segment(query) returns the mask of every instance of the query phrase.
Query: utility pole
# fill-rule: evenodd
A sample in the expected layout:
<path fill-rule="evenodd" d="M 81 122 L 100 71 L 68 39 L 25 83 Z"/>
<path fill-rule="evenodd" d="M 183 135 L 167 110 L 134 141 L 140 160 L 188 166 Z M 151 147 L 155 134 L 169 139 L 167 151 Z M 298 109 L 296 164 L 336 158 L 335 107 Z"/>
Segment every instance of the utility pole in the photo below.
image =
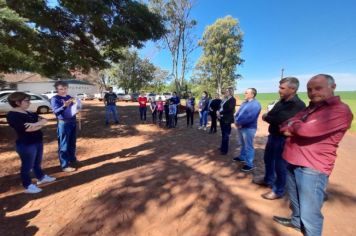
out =
<path fill-rule="evenodd" d="M 281 71 L 281 79 L 283 79 L 284 75 L 284 68 L 282 68 Z"/>

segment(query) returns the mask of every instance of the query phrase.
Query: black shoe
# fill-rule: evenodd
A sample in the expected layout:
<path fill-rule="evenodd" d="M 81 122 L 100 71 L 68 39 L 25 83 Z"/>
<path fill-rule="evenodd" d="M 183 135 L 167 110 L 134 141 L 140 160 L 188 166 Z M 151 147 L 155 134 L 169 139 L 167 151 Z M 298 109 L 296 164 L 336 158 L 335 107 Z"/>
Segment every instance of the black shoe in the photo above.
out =
<path fill-rule="evenodd" d="M 246 172 L 250 172 L 254 170 L 255 168 L 256 167 L 251 167 L 247 165 L 244 165 L 241 169 L 241 171 Z"/>
<path fill-rule="evenodd" d="M 282 225 L 288 227 L 292 228 L 298 231 L 300 231 L 302 230 L 298 227 L 292 224 L 292 223 L 290 218 L 286 218 L 277 216 L 273 216 L 273 220 Z"/>
<path fill-rule="evenodd" d="M 235 157 L 234 159 L 233 157 L 233 161 L 240 162 L 240 163 L 244 163 L 247 162 L 239 157 Z"/>

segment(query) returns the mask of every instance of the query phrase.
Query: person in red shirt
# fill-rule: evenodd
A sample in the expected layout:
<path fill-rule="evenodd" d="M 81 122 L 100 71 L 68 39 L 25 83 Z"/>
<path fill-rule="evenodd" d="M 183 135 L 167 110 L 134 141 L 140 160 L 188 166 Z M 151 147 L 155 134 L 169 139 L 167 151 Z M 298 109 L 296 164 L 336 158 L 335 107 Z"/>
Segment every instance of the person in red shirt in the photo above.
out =
<path fill-rule="evenodd" d="M 335 163 L 337 148 L 346 131 L 350 128 L 353 117 L 353 115 L 349 107 L 341 101 L 339 96 L 334 96 L 334 92 L 336 85 L 333 77 L 325 74 L 320 74 L 311 78 L 307 85 L 308 96 L 310 100 L 309 106 L 284 123 L 279 130 L 288 137 L 284 148 L 283 157 L 288 163 L 287 180 L 287 191 L 289 195 L 292 213 L 290 218 L 286 218 L 274 216 L 274 220 L 283 225 L 301 230 L 305 236 L 318 236 L 322 234 L 323 218 L 321 211 L 325 196 L 325 191 L 328 182 L 328 178 L 332 171 Z"/>
<path fill-rule="evenodd" d="M 142 123 L 146 122 L 146 115 L 147 109 L 146 105 L 148 101 L 146 96 L 145 98 L 144 92 L 141 92 L 140 96 L 138 98 L 139 105 L 140 119 Z"/>

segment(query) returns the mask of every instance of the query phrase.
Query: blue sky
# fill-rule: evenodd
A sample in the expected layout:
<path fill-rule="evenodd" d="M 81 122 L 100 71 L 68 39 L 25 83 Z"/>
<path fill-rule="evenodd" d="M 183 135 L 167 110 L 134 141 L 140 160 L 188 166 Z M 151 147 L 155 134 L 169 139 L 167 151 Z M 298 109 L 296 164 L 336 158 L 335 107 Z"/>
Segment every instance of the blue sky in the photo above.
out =
<path fill-rule="evenodd" d="M 356 0 L 300 0 L 296 1 L 286 0 L 197 0 L 192 12 L 192 18 L 198 20 L 198 25 L 195 31 L 196 36 L 200 39 L 206 26 L 213 24 L 217 19 L 230 15 L 239 20 L 241 29 L 244 33 L 243 51 L 241 55 L 245 61 L 244 65 L 238 68 L 238 73 L 243 75 L 243 79 L 237 82 L 237 90 L 241 91 L 249 87 L 255 87 L 261 92 L 276 92 L 281 73 L 281 68 L 285 69 L 284 76 L 297 76 L 301 81 L 300 91 L 305 91 L 305 84 L 311 76 L 320 73 L 328 73 L 335 77 L 337 84 L 337 90 L 341 91 L 350 90 L 356 90 Z M 167 51 L 158 49 L 151 43 L 147 43 L 146 47 L 141 50 L 141 55 L 150 59 L 156 65 L 164 69 L 170 70 L 171 66 L 169 55 Z M 191 63 L 195 64 L 202 52 L 199 47 L 191 56 Z"/>

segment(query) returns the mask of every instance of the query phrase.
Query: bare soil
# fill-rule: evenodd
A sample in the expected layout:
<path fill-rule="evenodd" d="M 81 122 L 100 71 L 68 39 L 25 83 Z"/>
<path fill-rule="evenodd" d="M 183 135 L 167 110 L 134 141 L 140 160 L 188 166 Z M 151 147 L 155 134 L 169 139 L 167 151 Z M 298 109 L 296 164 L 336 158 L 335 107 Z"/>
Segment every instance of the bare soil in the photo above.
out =
<path fill-rule="evenodd" d="M 231 160 L 239 151 L 236 142 L 236 130 L 232 132 L 229 155 L 221 157 L 217 150 L 221 140 L 220 132 L 212 134 L 197 129 L 198 118 L 196 114 L 195 128 L 186 128 L 185 117 L 180 118 L 178 127 L 174 129 L 167 129 L 149 123 L 143 124 L 139 123 L 137 104 L 131 103 L 119 102 L 120 125 L 104 126 L 104 109 L 103 104 L 95 101 L 85 101 L 82 117 L 82 130 L 78 131 L 77 156 L 83 165 L 78 171 L 68 174 L 61 173 L 57 154 L 56 125 L 53 114 L 43 115 L 51 121 L 44 130 L 45 142 L 44 158 L 42 166 L 45 172 L 56 177 L 58 181 L 43 186 L 43 190 L 40 194 L 31 195 L 23 193 L 19 175 L 20 161 L 14 149 L 15 133 L 6 123 L 5 117 L 0 117 L 0 235 L 134 235 L 169 236 L 181 235 L 194 236 L 237 235 L 266 236 L 302 235 L 297 231 L 277 225 L 272 219 L 272 215 L 289 216 L 288 199 L 270 201 L 262 199 L 260 195 L 269 190 L 250 183 L 252 179 L 263 175 L 263 155 L 267 132 L 267 125 L 260 120 L 255 144 L 257 170 L 252 174 L 245 174 L 240 171 L 241 166 Z M 328 190 L 329 199 L 324 205 L 323 211 L 325 219 L 323 236 L 339 236 L 356 235 L 356 158 L 356 135 L 348 133 L 339 147 L 336 166 L 330 178 Z"/>

